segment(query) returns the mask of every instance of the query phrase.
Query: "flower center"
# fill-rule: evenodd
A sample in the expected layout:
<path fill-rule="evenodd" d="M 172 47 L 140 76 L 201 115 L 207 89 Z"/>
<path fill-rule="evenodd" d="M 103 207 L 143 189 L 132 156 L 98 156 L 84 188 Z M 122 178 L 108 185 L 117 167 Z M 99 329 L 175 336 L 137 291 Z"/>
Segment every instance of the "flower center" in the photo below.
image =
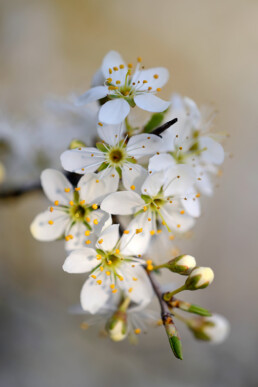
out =
<path fill-rule="evenodd" d="M 125 149 L 121 148 L 117 147 L 119 148 L 111 148 L 109 152 L 107 154 L 107 161 L 113 166 L 117 167 L 122 166 L 126 158 L 126 153 Z"/>
<path fill-rule="evenodd" d="M 89 211 L 88 211 L 87 207 L 80 204 L 79 204 L 71 207 L 70 211 L 71 215 L 75 221 L 82 221 L 86 218 L 85 217 Z"/>

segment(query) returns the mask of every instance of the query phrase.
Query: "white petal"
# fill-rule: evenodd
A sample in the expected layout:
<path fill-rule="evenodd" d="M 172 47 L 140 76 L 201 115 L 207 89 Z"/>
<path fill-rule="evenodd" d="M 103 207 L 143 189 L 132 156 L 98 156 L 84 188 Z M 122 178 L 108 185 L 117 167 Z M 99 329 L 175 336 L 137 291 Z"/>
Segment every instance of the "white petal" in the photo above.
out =
<path fill-rule="evenodd" d="M 85 247 L 86 235 L 85 237 L 86 226 L 81 222 L 76 222 L 69 231 L 68 234 L 73 236 L 73 238 L 66 241 L 65 242 L 65 249 L 68 251 L 70 251 L 83 248 Z"/>
<path fill-rule="evenodd" d="M 150 158 L 148 170 L 153 172 L 151 173 L 153 173 L 161 171 L 165 171 L 169 168 L 173 167 L 177 164 L 176 163 L 172 155 L 164 153 L 160 153 L 160 154 L 154 156 Z"/>
<path fill-rule="evenodd" d="M 161 189 L 165 181 L 165 176 L 164 172 L 159 172 L 155 173 L 151 173 L 144 182 L 142 186 L 142 194 L 151 196 L 152 197 L 157 195 Z"/>
<path fill-rule="evenodd" d="M 209 196 L 212 196 L 213 192 L 213 186 L 212 181 L 209 175 L 205 170 L 205 169 L 200 166 L 196 166 L 195 170 L 197 178 L 196 183 L 196 187 L 199 193 Z"/>
<path fill-rule="evenodd" d="M 119 215 L 129 215 L 134 213 L 141 209 L 144 205 L 145 203 L 137 193 L 133 192 L 127 192 L 123 191 L 125 192 L 118 192 L 110 194 L 107 198 L 104 199 L 101 205 L 101 209 L 107 212 L 107 213 Z"/>
<path fill-rule="evenodd" d="M 119 239 L 119 225 L 117 224 L 113 224 L 105 229 L 101 234 L 98 239 L 97 248 L 106 251 L 110 251 L 114 249 Z"/>
<path fill-rule="evenodd" d="M 107 78 L 111 77 L 113 80 L 115 74 L 121 73 L 121 69 L 120 68 L 117 72 L 113 70 L 114 66 L 119 68 L 120 65 L 124 65 L 124 69 L 122 71 L 123 74 L 127 74 L 126 73 L 128 69 L 126 64 L 119 53 L 115 51 L 109 51 L 104 58 L 102 64 L 102 69 L 103 75 Z M 112 70 L 112 74 L 110 74 L 109 69 L 111 69 Z M 122 76 L 125 77 L 125 75 Z"/>
<path fill-rule="evenodd" d="M 224 160 L 224 150 L 221 144 L 220 144 L 211 138 L 209 137 L 200 137 L 199 142 L 199 148 L 201 149 L 208 148 L 202 152 L 200 156 L 202 161 L 206 163 L 210 163 L 218 165 L 222 164 Z"/>
<path fill-rule="evenodd" d="M 160 67 L 156 67 L 158 68 L 154 68 L 138 71 L 133 77 L 132 82 L 138 83 L 136 82 L 140 81 L 140 86 L 144 80 L 148 82 L 144 85 L 146 85 L 146 89 L 148 89 L 148 87 L 152 87 L 153 91 L 164 86 L 167 82 L 169 78 L 169 72 L 166 68 Z M 158 75 L 158 78 L 154 77 L 154 76 Z M 142 86 L 141 89 L 145 90 Z"/>
<path fill-rule="evenodd" d="M 137 215 L 129 224 L 126 228 L 129 233 L 125 234 L 121 237 L 120 248 L 121 254 L 124 254 L 126 256 L 136 256 L 140 254 L 144 254 L 147 250 L 151 237 L 150 233 L 152 226 L 152 222 L 148 222 L 149 212 L 144 212 Z M 142 229 L 142 232 L 136 234 L 136 230 L 139 230 Z"/>
<path fill-rule="evenodd" d="M 193 192 L 192 191 L 192 187 L 195 181 L 194 176 L 194 174 L 191 168 L 187 165 L 178 165 L 176 166 L 171 168 L 165 172 L 166 176 L 166 182 L 163 187 L 164 191 L 164 195 L 167 197 L 172 195 L 179 195 L 189 193 Z"/>
<path fill-rule="evenodd" d="M 107 124 L 118 124 L 122 122 L 130 112 L 130 107 L 128 103 L 123 99 L 122 98 L 118 98 L 107 102 L 100 108 L 99 115 L 99 121 Z"/>
<path fill-rule="evenodd" d="M 61 154 L 61 163 L 64 169 L 68 171 L 77 173 L 81 174 L 85 174 L 87 172 L 94 172 L 101 164 L 101 163 L 105 161 L 105 157 L 104 153 L 95 148 L 82 148 L 81 150 L 77 149 L 69 150 L 66 151 Z"/>
<path fill-rule="evenodd" d="M 133 186 L 135 187 L 135 192 L 139 193 L 140 195 L 142 183 L 146 178 L 148 174 L 147 170 L 140 165 L 139 164 L 127 163 L 122 168 L 122 179 L 124 187 L 128 190 L 130 190 L 132 185 Z"/>
<path fill-rule="evenodd" d="M 193 144 L 192 129 L 192 125 L 185 111 L 175 110 L 172 109 L 166 116 L 166 121 L 173 120 L 171 119 L 177 118 L 177 122 L 170 127 L 161 134 L 163 141 L 162 147 L 162 151 L 173 151 L 177 150 L 179 153 L 179 148 L 182 148 L 181 151 L 184 152 L 188 151 Z"/>
<path fill-rule="evenodd" d="M 64 175 L 60 172 L 56 170 L 52 169 L 45 169 L 41 174 L 41 182 L 44 192 L 50 201 L 54 202 L 54 201 L 58 200 L 59 204 L 68 205 L 69 201 L 73 199 L 73 186 Z M 69 192 L 65 192 L 65 188 L 69 188 L 70 190 Z"/>
<path fill-rule="evenodd" d="M 142 95 L 137 95 L 134 99 L 135 102 L 138 107 L 144 110 L 151 112 L 162 112 L 164 111 L 169 107 L 170 103 L 159 98 L 152 94 L 140 94 Z"/>
<path fill-rule="evenodd" d="M 181 203 L 185 210 L 190 216 L 194 217 L 198 217 L 202 214 L 201 213 L 200 201 L 198 197 L 197 199 L 194 193 L 193 195 L 189 195 L 185 198 L 188 200 L 182 199 L 181 198 Z"/>
<path fill-rule="evenodd" d="M 106 143 L 110 145 L 115 145 L 120 141 L 123 136 L 125 132 L 125 127 L 124 123 L 119 123 L 121 124 L 111 125 L 106 125 L 100 126 L 98 125 L 97 129 L 99 137 Z"/>
<path fill-rule="evenodd" d="M 77 106 L 81 106 L 98 100 L 105 97 L 107 94 L 107 93 L 108 90 L 106 86 L 95 86 L 97 87 L 93 87 L 86 92 L 82 95 L 78 97 L 74 101 L 75 105 Z"/>
<path fill-rule="evenodd" d="M 189 120 L 191 121 L 193 127 L 197 129 L 198 129 L 199 125 L 201 121 L 201 114 L 195 102 L 191 99 L 187 97 L 184 97 L 183 101 L 184 99 L 185 108 L 187 111 L 189 116 Z"/>
<path fill-rule="evenodd" d="M 57 210 L 52 212 L 46 211 L 36 216 L 31 225 L 30 230 L 34 238 L 41 241 L 51 241 L 55 240 L 59 238 L 63 235 L 66 228 L 70 222 L 70 218 L 69 215 Z M 47 223 L 52 220 L 53 224 Z"/>
<path fill-rule="evenodd" d="M 79 196 L 80 194 L 80 200 L 84 200 L 88 204 L 92 204 L 94 203 L 99 204 L 104 197 L 111 192 L 116 191 L 118 184 L 117 179 L 111 180 L 109 175 L 101 179 L 98 174 L 88 173 L 82 177 L 78 183 L 78 187 L 80 187 Z"/>
<path fill-rule="evenodd" d="M 170 229 L 179 232 L 185 232 L 192 228 L 195 222 L 194 218 L 193 218 L 186 214 L 181 214 L 171 206 L 170 208 L 168 203 L 160 209 L 162 215 Z"/>
<path fill-rule="evenodd" d="M 96 254 L 97 254 L 95 250 L 91 248 L 84 248 L 84 249 L 73 251 L 66 259 L 63 265 L 63 270 L 69 273 L 85 273 L 90 271 L 99 264 L 98 260 L 96 258 Z"/>
<path fill-rule="evenodd" d="M 159 137 L 155 135 L 147 134 L 143 133 L 145 134 L 141 134 L 133 136 L 132 136 L 128 142 L 126 149 L 128 154 L 135 157 L 136 159 L 144 156 L 153 154 L 159 150 L 162 143 L 162 139 Z"/>
<path fill-rule="evenodd" d="M 121 280 L 120 287 L 124 289 L 132 301 L 138 304 L 148 304 L 151 300 L 154 294 L 152 286 L 144 268 L 139 265 L 135 265 L 135 267 L 132 267 L 131 264 L 127 264 L 126 270 L 124 273 L 124 281 Z M 127 291 L 132 287 L 132 292 Z"/>
<path fill-rule="evenodd" d="M 91 83 L 91 87 L 100 86 L 98 85 L 103 85 L 105 80 L 103 73 L 101 68 L 99 68 L 95 73 L 92 79 Z"/>
<path fill-rule="evenodd" d="M 110 296 L 110 291 L 108 287 L 107 281 L 102 281 L 102 285 L 98 285 L 94 279 L 90 277 L 89 277 L 84 284 L 81 291 L 80 297 L 82 308 L 90 313 L 94 314 L 98 312 L 104 307 Z"/>

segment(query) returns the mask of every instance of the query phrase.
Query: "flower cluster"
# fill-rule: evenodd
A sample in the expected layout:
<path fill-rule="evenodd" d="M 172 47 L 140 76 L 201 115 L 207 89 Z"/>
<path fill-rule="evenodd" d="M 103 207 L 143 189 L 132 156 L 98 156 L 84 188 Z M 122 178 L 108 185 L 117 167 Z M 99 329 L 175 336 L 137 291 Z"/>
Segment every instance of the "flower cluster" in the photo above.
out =
<path fill-rule="evenodd" d="M 179 255 L 165 263 L 157 264 L 174 237 L 191 230 L 201 213 L 201 195 L 211 196 L 213 192 L 213 180 L 219 173 L 219 167 L 224 161 L 224 151 L 216 136 L 210 132 L 213 116 L 203 113 L 192 100 L 174 95 L 168 103 L 156 96 L 167 81 L 170 73 L 163 67 L 145 69 L 142 65 L 142 59 L 138 57 L 136 67 L 132 63 L 126 64 L 118 52 L 112 51 L 105 56 L 101 67 L 94 76 L 91 89 L 79 97 L 74 97 L 76 106 L 99 102 L 96 117 L 95 143 L 86 140 L 87 145 L 80 139 L 73 140 L 69 148 L 60 155 L 65 174 L 53 169 L 43 170 L 41 177 L 42 187 L 51 204 L 46 211 L 36 216 L 31 226 L 32 236 L 41 241 L 64 240 L 67 255 L 62 269 L 69 273 L 88 273 L 81 291 L 80 300 L 81 308 L 79 312 L 85 315 L 84 328 L 97 322 L 104 322 L 106 332 L 112 340 L 119 341 L 128 336 L 132 342 L 149 325 L 157 326 L 164 325 L 172 350 L 177 358 L 182 358 L 181 342 L 173 318 L 182 319 L 198 339 L 218 341 L 225 337 L 228 326 L 223 319 L 217 316 L 214 320 L 206 309 L 175 298 L 180 291 L 203 289 L 213 281 L 214 274 L 210 268 L 196 266 L 196 259 L 189 255 Z M 183 287 L 166 291 L 156 281 L 156 275 L 164 269 L 187 277 Z M 150 113 L 148 122 L 134 127 L 130 118 L 134 110 L 139 108 Z M 148 309 L 155 294 L 158 298 L 161 308 L 160 316 Z M 186 319 L 177 313 L 176 308 L 202 317 Z M 154 243 L 159 243 L 159 254 L 155 257 L 151 253 Z"/>

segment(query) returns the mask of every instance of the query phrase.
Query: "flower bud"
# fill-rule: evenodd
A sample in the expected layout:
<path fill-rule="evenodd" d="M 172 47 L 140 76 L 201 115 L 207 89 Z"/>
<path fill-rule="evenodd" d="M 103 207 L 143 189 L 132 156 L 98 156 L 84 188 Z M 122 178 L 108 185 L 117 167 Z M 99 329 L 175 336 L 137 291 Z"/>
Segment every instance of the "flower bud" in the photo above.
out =
<path fill-rule="evenodd" d="M 127 317 L 125 312 L 118 310 L 108 321 L 106 325 L 106 329 L 109 335 L 109 336 L 112 340 L 117 342 L 125 339 L 128 333 Z"/>
<path fill-rule="evenodd" d="M 189 255 L 181 255 L 171 260 L 167 263 L 165 267 L 169 269 L 170 271 L 175 272 L 182 275 L 189 275 L 196 265 L 196 261 L 194 257 Z"/>
<path fill-rule="evenodd" d="M 214 274 L 212 269 L 208 267 L 195 267 L 188 277 L 185 283 L 185 286 L 187 290 L 194 290 L 206 288 L 209 284 L 211 284 L 214 278 Z"/>
<path fill-rule="evenodd" d="M 189 321 L 188 326 L 194 335 L 196 339 L 207 341 L 217 344 L 221 343 L 225 340 L 228 335 L 230 330 L 230 326 L 228 320 L 224 317 L 220 315 L 214 314 L 213 316 L 209 317 L 196 318 Z"/>
<path fill-rule="evenodd" d="M 163 322 L 169 341 L 172 350 L 176 358 L 183 360 L 182 347 L 181 341 L 179 336 L 175 325 L 173 321 L 172 316 L 170 313 L 165 313 L 163 316 Z"/>
<path fill-rule="evenodd" d="M 83 141 L 76 139 L 74 139 L 70 142 L 69 149 L 74 149 L 86 147 L 86 145 Z"/>

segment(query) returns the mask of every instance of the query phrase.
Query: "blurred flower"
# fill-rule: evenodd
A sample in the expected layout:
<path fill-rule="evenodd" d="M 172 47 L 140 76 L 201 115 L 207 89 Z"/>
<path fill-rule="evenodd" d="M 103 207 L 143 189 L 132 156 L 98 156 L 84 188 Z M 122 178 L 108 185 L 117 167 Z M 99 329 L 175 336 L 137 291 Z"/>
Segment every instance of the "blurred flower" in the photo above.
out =
<path fill-rule="evenodd" d="M 220 344 L 226 339 L 229 334 L 230 330 L 230 325 L 227 319 L 223 316 L 214 313 L 211 317 L 199 317 L 188 320 L 187 324 L 190 329 L 196 338 L 200 340 L 209 341 L 214 344 Z"/>
<path fill-rule="evenodd" d="M 105 57 L 102 63 L 101 69 L 96 74 L 93 80 L 94 85 L 105 84 L 101 86 L 94 86 L 84 94 L 77 99 L 77 105 L 84 105 L 94 101 L 108 97 L 109 101 L 104 103 L 99 112 L 99 121 L 109 124 L 116 124 L 120 123 L 126 118 L 130 111 L 130 106 L 133 107 L 136 105 L 142 109 L 151 112 L 161 112 L 165 110 L 169 107 L 170 103 L 163 100 L 155 96 L 167 82 L 169 75 L 167 69 L 161 67 L 145 70 L 140 68 L 141 58 L 138 58 L 138 63 L 132 75 L 132 64 L 126 65 L 119 53 L 115 51 L 110 51 Z"/>
<path fill-rule="evenodd" d="M 212 283 L 214 278 L 214 274 L 212 269 L 208 267 L 195 267 L 190 274 L 187 279 L 185 283 L 185 288 L 188 290 L 194 290 L 201 289 L 205 288 Z"/>

